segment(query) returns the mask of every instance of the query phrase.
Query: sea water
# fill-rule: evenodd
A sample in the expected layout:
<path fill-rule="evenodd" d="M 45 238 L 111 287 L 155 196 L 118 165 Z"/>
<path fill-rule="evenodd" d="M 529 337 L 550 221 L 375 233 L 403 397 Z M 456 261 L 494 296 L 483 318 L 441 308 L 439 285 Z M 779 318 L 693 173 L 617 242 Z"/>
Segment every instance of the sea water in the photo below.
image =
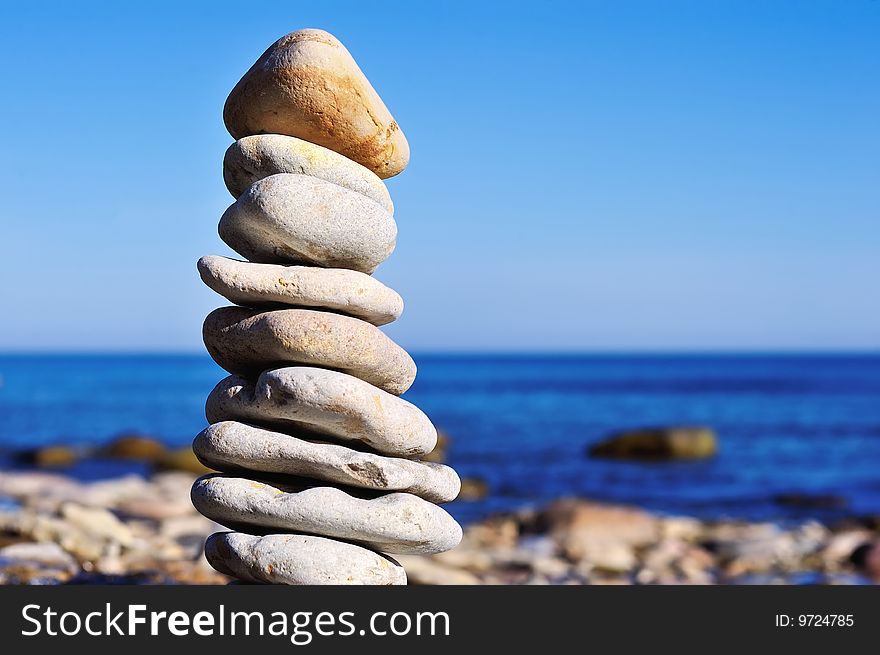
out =
<path fill-rule="evenodd" d="M 405 398 L 421 407 L 451 439 L 447 460 L 463 477 L 486 481 L 490 492 L 486 498 L 448 504 L 450 512 L 463 521 L 528 505 L 538 505 L 564 495 L 639 505 L 665 513 L 758 519 L 834 518 L 843 515 L 880 514 L 880 355 L 431 355 L 416 356 L 420 374 Z M 124 432 L 152 435 L 172 446 L 185 446 L 204 425 L 204 399 L 224 373 L 205 355 L 0 355 L 0 450 L 10 451 L 47 444 L 99 445 Z M 705 425 L 716 430 L 721 448 L 717 456 L 707 461 L 644 463 L 590 459 L 587 447 L 616 430 L 664 425 Z M 791 507 L 778 503 L 779 494 L 833 495 L 840 498 L 836 508 Z M 72 471 L 83 478 L 118 474 L 118 468 L 81 464 Z"/>

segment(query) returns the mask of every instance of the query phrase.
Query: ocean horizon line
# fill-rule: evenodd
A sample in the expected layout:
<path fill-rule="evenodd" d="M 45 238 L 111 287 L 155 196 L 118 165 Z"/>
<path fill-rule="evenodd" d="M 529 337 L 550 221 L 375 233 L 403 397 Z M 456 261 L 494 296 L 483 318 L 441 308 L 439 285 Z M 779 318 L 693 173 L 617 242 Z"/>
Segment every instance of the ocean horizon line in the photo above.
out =
<path fill-rule="evenodd" d="M 417 358 L 446 357 L 453 358 L 486 357 L 509 358 L 558 358 L 687 357 L 880 357 L 880 347 L 873 349 L 838 349 L 828 348 L 806 349 L 767 348 L 741 349 L 734 348 L 704 349 L 550 349 L 546 350 L 480 349 L 437 349 L 411 350 L 410 354 Z M 60 350 L 0 350 L 0 357 L 12 358 L 89 357 L 115 358 L 186 357 L 211 359 L 206 350 L 160 349 Z"/>

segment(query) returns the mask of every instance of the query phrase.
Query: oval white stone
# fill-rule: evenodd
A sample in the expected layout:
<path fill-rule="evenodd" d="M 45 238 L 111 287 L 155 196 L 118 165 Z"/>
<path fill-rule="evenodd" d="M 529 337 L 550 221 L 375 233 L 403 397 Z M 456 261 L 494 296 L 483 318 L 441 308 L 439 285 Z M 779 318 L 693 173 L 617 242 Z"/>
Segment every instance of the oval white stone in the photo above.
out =
<path fill-rule="evenodd" d="M 403 301 L 397 293 L 369 275 L 351 270 L 301 266 L 290 266 L 244 262 L 220 256 L 204 256 L 198 262 L 199 274 L 206 285 L 235 304 L 258 308 L 282 305 L 323 308 L 347 314 L 377 325 L 387 324 L 397 319 L 403 311 Z"/>
<path fill-rule="evenodd" d="M 212 534 L 205 543 L 205 556 L 209 563 L 220 572 L 248 582 L 295 585 L 406 585 L 406 575 L 403 568 L 392 559 L 361 547 L 320 537 L 294 534 L 255 536 L 234 532 Z"/>
<path fill-rule="evenodd" d="M 341 440 L 361 442 L 382 453 L 413 457 L 431 452 L 436 444 L 437 432 L 430 420 L 418 407 L 355 377 L 331 370 L 308 367 L 287 367 L 263 372 L 254 384 L 242 377 L 230 376 L 220 381 L 206 401 L 206 417 L 209 423 L 232 420 L 261 423 L 286 430 L 299 430 L 331 436 Z"/>
<path fill-rule="evenodd" d="M 209 353 L 218 364 L 230 373 L 256 377 L 261 371 L 291 365 L 313 365 L 339 370 L 366 381 L 396 395 L 404 394 L 416 377 L 416 365 L 409 355 L 374 325 L 361 320 L 333 313 L 301 309 L 285 309 L 273 311 L 254 310 L 240 307 L 224 307 L 213 311 L 206 317 L 203 327 L 203 339 Z"/>
<path fill-rule="evenodd" d="M 219 225 L 219 235 L 230 247 L 250 261 L 266 263 L 307 264 L 325 267 L 344 268 L 371 273 L 394 251 L 397 229 L 393 216 L 375 202 L 359 193 L 311 176 L 282 173 L 263 178 L 250 186 L 222 216 Z"/>
<path fill-rule="evenodd" d="M 310 441 L 286 434 L 271 431 L 232 421 L 221 421 L 210 426 L 195 437 L 193 449 L 199 460 L 209 467 L 221 471 L 247 470 L 315 479 L 360 488 L 411 493 L 432 502 L 447 502 L 456 498 L 460 489 L 460 479 L 453 469 L 445 465 L 383 456 L 351 449 L 341 445 Z"/>
<path fill-rule="evenodd" d="M 441 508 L 412 494 L 393 493 L 372 498 L 359 498 L 333 487 L 305 487 L 268 484 L 243 478 L 221 475 L 209 475 L 198 479 L 193 486 L 191 496 L 195 508 L 206 517 L 239 531 L 246 526 L 267 532 L 282 531 L 299 532 L 351 541 L 382 552 L 431 554 L 454 548 L 461 541 L 462 531 L 457 522 Z"/>

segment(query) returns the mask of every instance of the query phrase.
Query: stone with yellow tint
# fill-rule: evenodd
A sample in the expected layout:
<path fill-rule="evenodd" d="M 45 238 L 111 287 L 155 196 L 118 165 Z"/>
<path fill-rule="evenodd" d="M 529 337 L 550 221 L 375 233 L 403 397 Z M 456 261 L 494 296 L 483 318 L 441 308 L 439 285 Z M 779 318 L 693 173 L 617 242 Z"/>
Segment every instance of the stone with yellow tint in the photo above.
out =
<path fill-rule="evenodd" d="M 286 35 L 269 47 L 233 88 L 224 106 L 224 123 L 235 139 L 257 134 L 281 134 L 297 137 L 333 150 L 361 164 L 383 179 L 399 174 L 409 162 L 409 146 L 403 133 L 382 100 L 348 51 L 337 38 L 322 30 L 304 29 Z"/>
<path fill-rule="evenodd" d="M 230 145 L 225 154 L 223 165 L 223 176 L 230 193 L 237 198 L 255 182 L 268 176 L 280 173 L 289 173 L 309 175 L 357 192 L 371 199 L 393 214 L 393 205 L 389 192 L 381 179 L 368 169 L 330 149 L 290 136 L 274 134 L 247 136 Z"/>

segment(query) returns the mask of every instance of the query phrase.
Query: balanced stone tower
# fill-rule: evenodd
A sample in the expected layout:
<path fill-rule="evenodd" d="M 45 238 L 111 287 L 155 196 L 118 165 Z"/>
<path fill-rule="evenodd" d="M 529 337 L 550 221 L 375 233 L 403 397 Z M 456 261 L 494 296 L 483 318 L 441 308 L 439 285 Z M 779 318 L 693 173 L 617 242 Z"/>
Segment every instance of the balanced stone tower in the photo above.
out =
<path fill-rule="evenodd" d="M 224 122 L 235 141 L 226 153 L 222 170 L 227 187 L 236 199 L 220 219 L 219 236 L 247 262 L 216 256 L 202 257 L 197 266 L 204 283 L 235 305 L 214 310 L 204 321 L 203 338 L 210 355 L 231 375 L 220 382 L 207 398 L 206 415 L 210 426 L 197 436 L 192 447 L 202 463 L 221 472 L 201 477 L 192 488 L 192 502 L 201 513 L 232 530 L 210 536 L 204 549 L 208 561 L 219 571 L 249 582 L 292 584 L 406 584 L 405 571 L 389 554 L 434 554 L 457 546 L 462 528 L 437 504 L 455 499 L 461 487 L 457 474 L 448 466 L 418 461 L 436 445 L 437 431 L 423 411 L 399 397 L 413 384 L 417 368 L 409 355 L 376 327 L 398 319 L 404 306 L 400 296 L 370 275 L 394 250 L 397 232 L 392 201 L 382 180 L 400 173 L 409 161 L 409 146 L 399 126 L 344 46 L 325 31 L 309 29 L 287 34 L 268 49 L 233 88 L 224 108 Z"/>

